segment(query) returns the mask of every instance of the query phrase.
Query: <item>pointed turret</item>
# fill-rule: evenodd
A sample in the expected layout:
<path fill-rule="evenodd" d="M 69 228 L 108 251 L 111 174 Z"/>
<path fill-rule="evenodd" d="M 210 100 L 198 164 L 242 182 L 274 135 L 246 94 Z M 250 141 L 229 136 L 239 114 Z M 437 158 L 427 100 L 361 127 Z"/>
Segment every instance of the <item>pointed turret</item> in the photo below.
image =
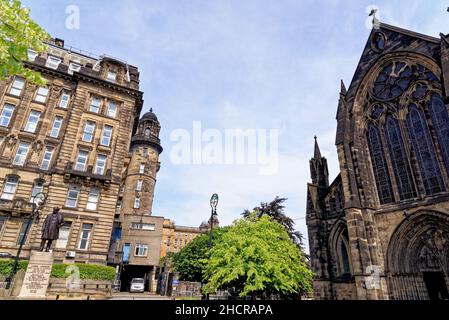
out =
<path fill-rule="evenodd" d="M 347 118 L 347 99 L 346 101 L 347 89 L 342 79 L 341 81 L 340 96 L 338 105 L 337 110 L 336 118 L 337 122 L 336 143 L 336 145 L 341 144 L 344 140 L 344 136 L 345 126 Z"/>
<path fill-rule="evenodd" d="M 310 167 L 311 173 L 312 183 L 320 188 L 326 188 L 329 186 L 328 177 L 328 167 L 326 158 L 322 157 L 319 146 L 317 141 L 317 137 L 315 135 L 314 153 L 314 157 L 310 161 Z"/>
<path fill-rule="evenodd" d="M 315 139 L 314 152 L 314 159 L 319 160 L 317 159 L 321 159 L 321 154 L 319 146 L 317 141 L 317 137 L 315 134 L 314 139 Z"/>
<path fill-rule="evenodd" d="M 341 78 L 341 84 L 340 95 L 342 95 L 346 96 L 347 92 L 347 90 L 343 80 Z"/>

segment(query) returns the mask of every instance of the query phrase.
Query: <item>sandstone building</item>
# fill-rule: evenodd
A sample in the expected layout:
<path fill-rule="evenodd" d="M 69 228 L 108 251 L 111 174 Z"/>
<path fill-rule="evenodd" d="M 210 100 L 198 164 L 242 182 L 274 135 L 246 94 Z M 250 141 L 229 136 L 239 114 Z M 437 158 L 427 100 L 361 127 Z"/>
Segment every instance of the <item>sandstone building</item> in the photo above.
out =
<path fill-rule="evenodd" d="M 161 258 L 165 257 L 168 252 L 178 252 L 186 246 L 199 235 L 206 234 L 210 229 L 210 218 L 208 222 L 204 221 L 199 227 L 179 226 L 169 219 L 165 219 L 163 223 L 162 239 L 161 246 L 160 256 Z M 219 227 L 219 222 L 217 216 L 214 215 L 213 228 Z"/>
<path fill-rule="evenodd" d="M 160 127 L 154 112 L 147 113 L 139 120 L 143 102 L 143 94 L 139 89 L 139 73 L 137 68 L 119 60 L 105 56 L 98 57 L 64 46 L 64 41 L 56 39 L 50 42 L 48 52 L 40 55 L 30 50 L 27 64 L 30 68 L 40 72 L 47 81 L 46 86 L 38 87 L 17 76 L 0 83 L 0 256 L 5 257 L 14 256 L 23 237 L 27 218 L 32 210 L 31 200 L 33 195 L 42 192 L 47 196 L 38 221 L 34 222 L 26 238 L 22 258 L 27 258 L 31 249 L 39 249 L 42 223 L 55 206 L 61 207 L 67 225 L 61 228 L 59 238 L 53 245 L 55 262 L 69 262 L 106 264 L 110 250 L 111 234 L 118 234 L 118 227 L 123 228 L 122 245 L 129 246 L 129 263 L 139 265 L 156 265 L 159 257 L 163 218 L 150 217 L 156 173 L 159 168 L 158 155 L 162 150 L 158 136 Z M 151 232 L 153 238 L 149 241 L 144 232 Z M 113 229 L 114 221 L 122 225 Z M 142 235 L 142 241 L 135 240 Z"/>
<path fill-rule="evenodd" d="M 310 161 L 312 183 L 308 183 L 307 206 L 307 220 L 312 268 L 316 275 L 314 283 L 315 296 L 319 299 L 448 299 L 449 273 L 449 36 L 435 38 L 381 23 L 379 28 L 373 28 L 348 90 L 342 82 L 337 114 L 336 143 L 341 173 L 329 184 L 327 163 L 316 142 L 314 156 Z"/>

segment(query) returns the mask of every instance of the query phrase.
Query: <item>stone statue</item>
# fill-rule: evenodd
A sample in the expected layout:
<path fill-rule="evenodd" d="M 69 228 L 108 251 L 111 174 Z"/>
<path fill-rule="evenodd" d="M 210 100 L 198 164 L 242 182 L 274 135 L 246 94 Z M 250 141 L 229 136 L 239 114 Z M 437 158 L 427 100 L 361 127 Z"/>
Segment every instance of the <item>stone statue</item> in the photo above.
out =
<path fill-rule="evenodd" d="M 47 253 L 50 250 L 53 240 L 57 240 L 59 236 L 59 229 L 64 225 L 64 221 L 63 217 L 61 213 L 59 213 L 60 209 L 61 208 L 55 207 L 52 214 L 50 214 L 45 218 L 42 229 L 41 243 L 40 247 L 40 251 L 44 251 L 44 246 Z M 46 241 L 47 243 L 46 248 L 45 245 Z"/>

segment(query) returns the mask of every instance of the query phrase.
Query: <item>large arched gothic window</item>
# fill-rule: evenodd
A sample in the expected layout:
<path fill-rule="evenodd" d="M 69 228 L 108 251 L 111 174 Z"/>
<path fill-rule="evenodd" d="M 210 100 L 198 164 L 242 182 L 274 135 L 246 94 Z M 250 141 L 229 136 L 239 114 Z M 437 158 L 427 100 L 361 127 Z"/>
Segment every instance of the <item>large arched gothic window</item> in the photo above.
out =
<path fill-rule="evenodd" d="M 431 98 L 429 109 L 437 136 L 441 151 L 446 167 L 449 173 L 449 116 L 445 105 L 441 97 L 437 94 L 433 94 Z"/>
<path fill-rule="evenodd" d="M 388 115 L 385 126 L 385 133 L 394 174 L 398 189 L 400 199 L 402 200 L 416 197 L 416 195 L 413 180 L 404 145 L 398 121 L 391 116 Z"/>
<path fill-rule="evenodd" d="M 369 121 L 366 134 L 375 180 L 381 205 L 395 201 L 416 198 L 420 189 L 427 195 L 432 195 L 445 191 L 446 187 L 441 173 L 440 163 L 443 159 L 449 174 L 449 113 L 439 93 L 441 89 L 441 81 L 429 64 L 417 63 L 409 57 L 404 57 L 404 61 L 388 61 L 379 72 L 366 95 L 366 100 L 365 114 Z M 416 166 L 410 166 L 408 149 L 416 157 Z M 437 141 L 431 133 L 430 128 L 434 128 Z M 390 185 L 390 180 L 397 182 Z M 430 97 L 430 105 L 426 105 Z M 441 152 L 437 152 L 438 144 Z M 429 120 L 430 115 L 432 126 Z"/>
<path fill-rule="evenodd" d="M 433 147 L 431 137 L 427 125 L 423 110 L 418 108 L 414 103 L 409 108 L 409 112 L 407 119 L 408 127 L 414 152 L 418 162 L 425 190 L 427 195 L 431 195 L 445 190 L 441 178 L 440 172 Z"/>
<path fill-rule="evenodd" d="M 383 150 L 380 134 L 378 128 L 371 124 L 370 123 L 368 130 L 368 140 L 374 172 L 379 199 L 381 204 L 391 203 L 394 200 L 387 167 Z"/>

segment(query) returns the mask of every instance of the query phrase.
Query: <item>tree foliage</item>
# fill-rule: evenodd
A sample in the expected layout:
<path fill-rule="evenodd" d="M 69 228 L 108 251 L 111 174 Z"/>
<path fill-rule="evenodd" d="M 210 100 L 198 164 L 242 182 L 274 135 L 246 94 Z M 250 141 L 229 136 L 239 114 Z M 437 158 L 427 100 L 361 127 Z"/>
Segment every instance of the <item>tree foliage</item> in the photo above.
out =
<path fill-rule="evenodd" d="M 242 214 L 246 219 L 253 213 L 260 217 L 266 215 L 273 218 L 277 222 L 284 226 L 288 233 L 292 241 L 296 244 L 302 249 L 302 245 L 303 237 L 301 233 L 294 228 L 295 224 L 293 220 L 284 213 L 285 206 L 282 204 L 288 199 L 284 198 L 276 197 L 274 200 L 268 203 L 262 202 L 261 201 L 260 206 L 255 207 L 251 212 L 246 208 Z"/>
<path fill-rule="evenodd" d="M 206 234 L 199 236 L 178 252 L 172 256 L 172 266 L 174 271 L 179 272 L 180 280 L 187 281 L 195 281 L 199 282 L 202 281 L 204 270 L 210 256 L 209 241 L 209 234 Z M 226 231 L 228 227 L 222 228 L 214 228 L 212 233 L 213 235 L 213 245 L 215 246 L 220 240 L 222 236 Z"/>
<path fill-rule="evenodd" d="M 50 36 L 35 22 L 29 17 L 29 9 L 22 7 L 20 0 L 0 0 L 0 81 L 5 79 L 10 76 L 15 75 L 19 75 L 23 77 L 27 80 L 39 84 L 44 84 L 45 81 L 38 72 L 35 72 L 25 67 L 23 62 L 28 60 L 28 48 L 40 53 L 46 51 L 46 46 L 44 42 L 49 40 Z"/>
<path fill-rule="evenodd" d="M 292 242 L 286 228 L 267 215 L 258 216 L 258 211 L 253 214 L 249 214 L 247 218 L 238 220 L 222 235 L 220 241 L 216 242 L 213 247 L 211 257 L 205 266 L 204 276 L 206 281 L 205 292 L 212 293 L 219 289 L 231 289 L 241 296 L 249 296 L 267 298 L 274 294 L 282 297 L 312 291 L 312 274 L 299 247 Z"/>

